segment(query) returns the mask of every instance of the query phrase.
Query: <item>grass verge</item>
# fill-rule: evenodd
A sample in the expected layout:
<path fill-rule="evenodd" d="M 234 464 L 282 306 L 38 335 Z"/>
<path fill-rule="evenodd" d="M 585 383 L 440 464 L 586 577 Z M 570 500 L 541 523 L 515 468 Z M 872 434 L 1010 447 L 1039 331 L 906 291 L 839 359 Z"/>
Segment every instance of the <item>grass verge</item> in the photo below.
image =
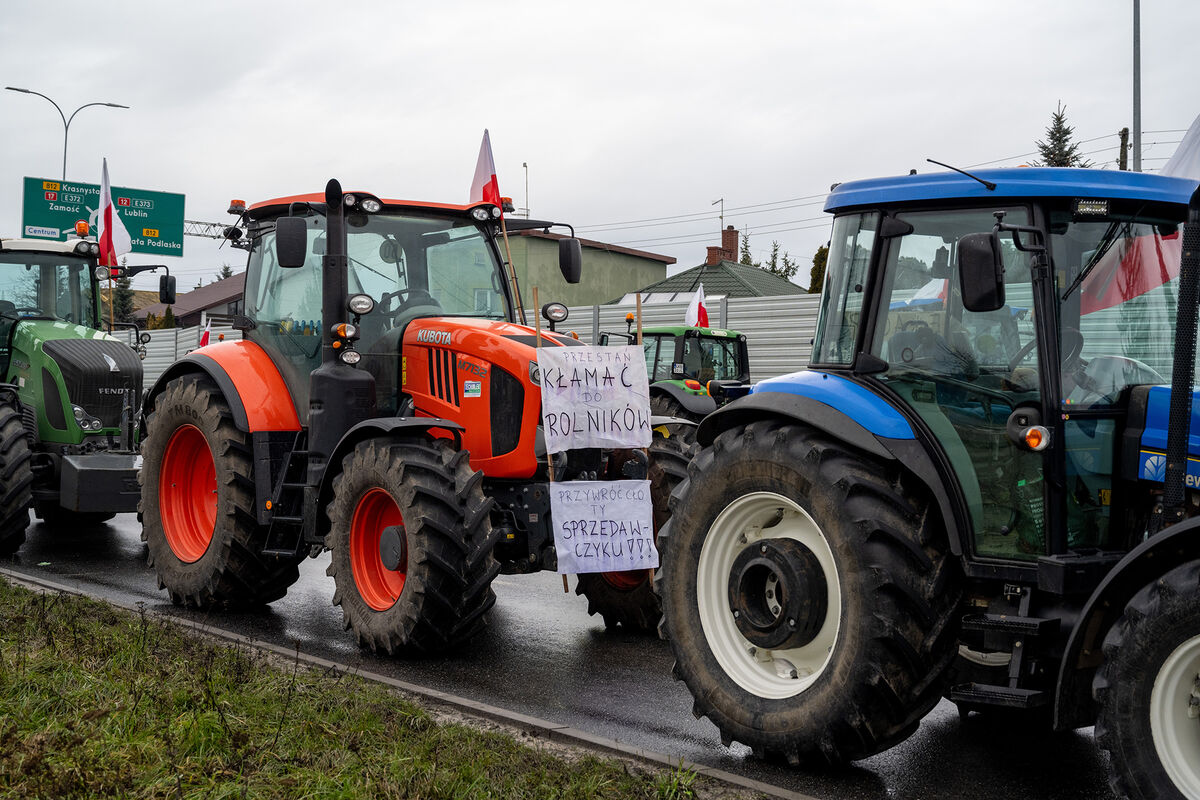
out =
<path fill-rule="evenodd" d="M 298 662 L 285 669 L 259 651 L 194 636 L 173 625 L 81 597 L 33 592 L 0 580 L 0 797 L 91 798 L 528 798 L 540 800 L 583 798 L 648 798 L 666 800 L 707 796 L 693 772 L 633 769 L 627 762 L 588 755 L 569 757 L 524 745 L 507 735 L 436 721 L 429 713 L 381 686 L 345 673 L 309 670 Z"/>

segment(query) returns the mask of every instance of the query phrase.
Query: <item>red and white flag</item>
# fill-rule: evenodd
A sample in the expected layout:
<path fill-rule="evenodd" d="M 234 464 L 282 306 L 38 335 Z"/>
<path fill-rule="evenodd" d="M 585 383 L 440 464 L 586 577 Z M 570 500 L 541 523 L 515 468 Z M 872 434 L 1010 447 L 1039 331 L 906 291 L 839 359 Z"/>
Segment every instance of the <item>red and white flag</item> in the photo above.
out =
<path fill-rule="evenodd" d="M 697 327 L 709 327 L 709 318 L 707 310 L 705 306 L 705 296 L 702 284 L 699 284 L 696 293 L 690 302 L 685 315 L 685 325 Z"/>
<path fill-rule="evenodd" d="M 100 191 L 100 204 L 98 218 L 98 239 L 100 250 L 100 265 L 114 268 L 118 266 L 118 257 L 131 251 L 131 238 L 119 216 L 113 202 L 107 167 L 106 157 L 102 162 L 102 177 Z"/>
<path fill-rule="evenodd" d="M 211 328 L 211 318 L 206 322 L 206 326 L 199 340 L 198 347 L 203 347 L 209 344 Z"/>
<path fill-rule="evenodd" d="M 491 148 L 489 132 L 485 129 L 483 136 L 471 189 L 470 198 L 470 203 L 483 202 L 491 203 L 503 209 Z"/>

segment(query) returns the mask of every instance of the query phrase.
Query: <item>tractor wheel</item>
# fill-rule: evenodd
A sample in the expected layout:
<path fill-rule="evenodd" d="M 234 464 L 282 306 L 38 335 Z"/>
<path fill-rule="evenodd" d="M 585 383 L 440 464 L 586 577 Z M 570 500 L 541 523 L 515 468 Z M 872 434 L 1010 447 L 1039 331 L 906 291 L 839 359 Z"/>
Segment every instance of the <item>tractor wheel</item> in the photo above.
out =
<path fill-rule="evenodd" d="M 215 384 L 208 377 L 192 375 L 170 381 L 147 420 L 147 435 L 142 444 L 143 466 L 139 473 L 141 492 L 139 512 L 143 522 L 142 540 L 147 544 L 149 565 L 155 568 L 160 588 L 165 588 L 174 604 L 204 609 L 236 609 L 265 604 L 282 597 L 299 576 L 296 560 L 261 554 L 269 529 L 256 523 L 254 467 L 249 436 L 235 427 L 230 407 Z"/>
<path fill-rule="evenodd" d="M 657 416 L 667 416 L 690 420 L 698 424 L 702 417 L 689 411 L 677 400 L 665 394 L 655 394 L 651 399 L 651 414 Z M 672 436 L 681 439 L 688 445 L 696 444 L 697 426 L 680 424 L 668 426 Z"/>
<path fill-rule="evenodd" d="M 30 449 L 20 414 L 10 405 L 0 403 L 0 557 L 10 555 L 16 551 L 25 540 L 25 535 L 29 522 L 28 508 L 31 502 L 31 487 L 33 480 Z"/>
<path fill-rule="evenodd" d="M 635 570 L 631 571 L 579 574 L 576 593 L 588 599 L 588 614 L 601 615 L 607 629 L 613 629 L 619 624 L 627 629 L 643 631 L 655 631 L 661 616 L 661 605 L 652 585 L 652 570 Z M 694 447 L 682 441 L 676 436 L 655 436 L 649 449 L 648 475 L 653 506 L 653 523 L 656 536 L 669 517 L 668 502 L 670 495 L 686 476 L 687 466 Z"/>
<path fill-rule="evenodd" d="M 87 528 L 94 527 L 110 520 L 116 516 L 115 512 L 79 512 L 66 509 L 53 503 L 39 503 L 35 501 L 35 515 L 49 528 Z"/>
<path fill-rule="evenodd" d="M 459 645 L 478 633 L 486 625 L 486 614 L 496 599 L 490 583 L 500 570 L 493 553 L 497 535 L 493 533 L 489 517 L 492 504 L 481 491 L 482 473 L 470 470 L 468 452 L 454 449 L 448 440 L 427 438 L 362 442 L 344 460 L 342 473 L 334 480 L 333 499 L 327 510 L 332 528 L 325 541 L 332 554 L 327 573 L 335 579 L 334 603 L 342 608 L 345 627 L 355 631 L 359 644 L 377 652 L 435 653 Z"/>
<path fill-rule="evenodd" d="M 866 459 L 825 434 L 783 421 L 763 420 L 726 431 L 692 460 L 688 479 L 671 498 L 672 516 L 659 539 L 664 562 L 655 581 L 665 612 L 661 633 L 670 640 L 676 659 L 674 674 L 685 682 L 695 698 L 693 714 L 711 718 L 726 745 L 737 739 L 762 756 L 786 758 L 790 763 L 831 764 L 868 757 L 905 739 L 940 698 L 945 672 L 955 653 L 954 613 L 961 588 L 956 562 L 948 555 L 940 520 L 923 495 L 896 468 Z"/>
<path fill-rule="evenodd" d="M 1121 619 L 1109 630 L 1103 645 L 1104 662 L 1093 682 L 1093 694 L 1100 707 L 1095 732 L 1098 745 L 1110 753 L 1110 780 L 1117 795 L 1130 798 L 1200 798 L 1200 725 L 1195 698 L 1200 690 L 1200 561 L 1193 561 L 1174 568 L 1161 578 L 1141 589 L 1128 604 Z"/>

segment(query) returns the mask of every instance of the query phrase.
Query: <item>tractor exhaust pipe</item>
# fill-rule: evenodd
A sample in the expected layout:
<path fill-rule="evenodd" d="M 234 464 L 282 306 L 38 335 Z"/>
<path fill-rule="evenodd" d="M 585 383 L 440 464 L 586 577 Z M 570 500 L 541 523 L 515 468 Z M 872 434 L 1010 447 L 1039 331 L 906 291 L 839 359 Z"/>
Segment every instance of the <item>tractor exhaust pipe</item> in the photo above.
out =
<path fill-rule="evenodd" d="M 1200 187 L 1190 197 L 1187 219 L 1183 234 L 1175 346 L 1175 357 L 1173 363 L 1162 517 L 1162 526 L 1166 527 L 1183 519 L 1185 512 L 1185 489 L 1190 421 L 1192 415 L 1198 309 L 1200 305 Z"/>

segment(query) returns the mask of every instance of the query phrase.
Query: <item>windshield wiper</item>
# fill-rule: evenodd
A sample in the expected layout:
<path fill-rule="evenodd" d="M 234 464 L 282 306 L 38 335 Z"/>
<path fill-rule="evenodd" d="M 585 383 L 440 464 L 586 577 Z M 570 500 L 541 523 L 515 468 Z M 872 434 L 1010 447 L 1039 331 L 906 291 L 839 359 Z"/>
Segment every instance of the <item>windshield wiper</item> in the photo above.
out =
<path fill-rule="evenodd" d="M 1077 276 L 1062 294 L 1061 301 L 1065 301 L 1082 283 L 1112 246 L 1118 237 L 1118 231 L 1123 225 L 1127 236 L 1132 224 L 1130 220 L 1114 220 L 1105 231 L 1093 255 Z"/>

